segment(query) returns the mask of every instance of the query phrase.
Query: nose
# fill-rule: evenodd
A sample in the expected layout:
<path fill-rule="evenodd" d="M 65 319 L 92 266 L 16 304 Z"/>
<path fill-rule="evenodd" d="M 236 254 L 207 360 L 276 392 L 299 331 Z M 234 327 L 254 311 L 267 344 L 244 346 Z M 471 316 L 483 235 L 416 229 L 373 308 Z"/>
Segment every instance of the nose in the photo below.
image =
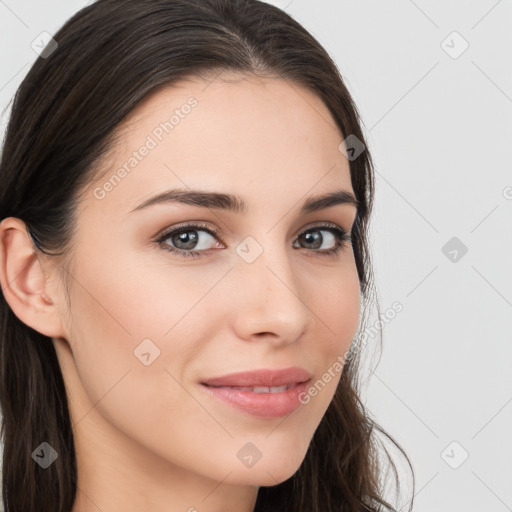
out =
<path fill-rule="evenodd" d="M 252 264 L 242 260 L 237 262 L 236 267 L 232 272 L 232 277 L 236 282 L 235 302 L 233 306 L 234 316 L 233 326 L 239 338 L 249 341 L 265 340 L 277 345 L 285 345 L 295 342 L 313 326 L 315 316 L 308 305 L 304 290 L 300 285 L 301 281 L 300 276 L 293 269 L 289 257 L 284 254 L 276 255 L 277 251 L 265 250 Z"/>

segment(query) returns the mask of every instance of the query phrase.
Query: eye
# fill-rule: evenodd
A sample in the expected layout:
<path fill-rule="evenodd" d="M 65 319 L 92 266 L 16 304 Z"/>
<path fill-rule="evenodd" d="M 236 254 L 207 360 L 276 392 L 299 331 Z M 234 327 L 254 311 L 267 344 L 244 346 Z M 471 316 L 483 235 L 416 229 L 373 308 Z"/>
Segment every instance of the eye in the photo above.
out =
<path fill-rule="evenodd" d="M 219 236 L 218 231 L 203 224 L 186 224 L 169 231 L 157 240 L 160 245 L 164 245 L 166 250 L 187 257 L 201 256 L 200 252 L 190 249 L 201 249 L 202 253 L 210 247 L 204 247 L 213 241 Z M 171 240 L 174 246 L 164 243 L 167 240 Z M 206 233 L 206 236 L 197 236 L 201 232 Z"/>
<path fill-rule="evenodd" d="M 196 257 L 203 256 L 205 252 L 215 244 L 215 239 L 219 239 L 219 234 L 216 229 L 208 227 L 208 224 L 185 224 L 171 229 L 155 241 L 161 246 L 168 251 L 184 257 Z M 299 242 L 306 245 L 306 247 L 293 247 L 298 248 L 314 249 L 312 252 L 322 256 L 334 256 L 338 253 L 340 249 L 352 243 L 350 235 L 342 228 L 332 223 L 325 223 L 319 226 L 314 226 L 307 229 L 300 233 L 297 239 Z M 317 250 L 326 244 L 328 247 L 321 250 Z M 197 235 L 202 232 L 207 234 L 202 236 Z M 170 240 L 172 245 L 166 242 Z"/>
<path fill-rule="evenodd" d="M 323 256 L 336 256 L 341 248 L 351 245 L 352 241 L 348 232 L 335 224 L 329 223 L 325 223 L 319 226 L 310 227 L 299 234 L 298 240 L 308 245 L 313 245 L 312 249 L 319 249 L 326 241 L 328 246 L 325 250 L 315 250 L 315 252 Z M 327 233 L 327 236 L 320 234 L 320 233 Z"/>

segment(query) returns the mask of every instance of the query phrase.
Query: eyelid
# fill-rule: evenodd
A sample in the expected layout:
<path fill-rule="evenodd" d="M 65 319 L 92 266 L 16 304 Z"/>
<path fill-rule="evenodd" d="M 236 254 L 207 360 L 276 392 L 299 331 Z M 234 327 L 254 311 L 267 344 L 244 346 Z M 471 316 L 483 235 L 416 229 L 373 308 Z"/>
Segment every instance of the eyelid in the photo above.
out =
<path fill-rule="evenodd" d="M 175 234 L 188 229 L 200 231 L 204 230 L 223 244 L 220 232 L 217 228 L 211 227 L 206 221 L 187 221 L 178 225 L 174 225 L 166 229 L 153 239 L 160 246 L 166 245 L 165 250 L 187 257 L 192 256 L 203 256 L 212 249 L 199 250 L 199 251 L 193 249 L 185 251 L 181 249 L 175 248 L 163 242 Z M 327 230 L 335 233 L 337 241 L 334 248 L 326 250 L 316 250 L 310 251 L 319 255 L 328 256 L 332 255 L 336 256 L 339 250 L 348 244 L 352 246 L 351 229 L 348 230 L 333 222 L 327 221 L 317 221 L 306 226 L 297 234 L 297 238 L 309 231 L 316 230 Z"/>
<path fill-rule="evenodd" d="M 348 234 L 350 234 L 350 230 L 347 230 L 341 226 L 335 223 L 328 221 L 317 221 L 316 223 L 314 222 L 311 224 L 302 229 L 298 234 L 298 236 L 299 236 L 305 232 L 316 228 L 332 228 L 337 230 L 341 230 L 347 233 Z"/>
<path fill-rule="evenodd" d="M 155 241 L 161 241 L 166 239 L 173 233 L 178 231 L 182 229 L 184 230 L 188 228 L 192 229 L 199 228 L 208 232 L 213 236 L 220 238 L 220 230 L 210 226 L 209 224 L 203 221 L 188 221 L 181 224 L 174 225 L 163 230 L 152 239 Z"/>
<path fill-rule="evenodd" d="M 169 237 L 171 233 L 173 233 L 181 229 L 192 228 L 201 228 L 218 238 L 221 238 L 220 230 L 210 226 L 206 221 L 186 221 L 183 223 L 166 228 L 153 237 L 153 241 L 160 241 Z M 302 229 L 297 235 L 297 237 L 312 229 L 319 228 L 331 228 L 345 232 L 349 237 L 351 234 L 351 229 L 348 230 L 337 224 L 329 221 L 316 221 Z"/>

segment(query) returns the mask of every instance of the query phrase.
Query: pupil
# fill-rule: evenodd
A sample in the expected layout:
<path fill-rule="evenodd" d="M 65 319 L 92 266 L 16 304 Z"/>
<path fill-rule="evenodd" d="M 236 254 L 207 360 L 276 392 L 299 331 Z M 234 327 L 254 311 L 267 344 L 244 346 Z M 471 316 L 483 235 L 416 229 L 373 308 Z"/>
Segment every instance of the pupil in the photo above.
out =
<path fill-rule="evenodd" d="M 185 247 L 181 247 L 185 249 L 190 249 L 194 247 L 198 237 L 197 236 L 194 231 L 185 231 L 175 236 L 177 236 L 180 243 L 183 242 L 185 243 Z M 187 238 L 189 238 L 190 239 L 187 245 Z M 192 234 L 192 236 L 189 235 Z"/>
<path fill-rule="evenodd" d="M 322 240 L 322 235 L 317 231 L 313 232 L 307 233 L 303 236 L 305 237 L 307 243 L 314 243 L 315 241 L 320 243 L 315 244 L 314 248 L 317 248 L 321 246 Z"/>

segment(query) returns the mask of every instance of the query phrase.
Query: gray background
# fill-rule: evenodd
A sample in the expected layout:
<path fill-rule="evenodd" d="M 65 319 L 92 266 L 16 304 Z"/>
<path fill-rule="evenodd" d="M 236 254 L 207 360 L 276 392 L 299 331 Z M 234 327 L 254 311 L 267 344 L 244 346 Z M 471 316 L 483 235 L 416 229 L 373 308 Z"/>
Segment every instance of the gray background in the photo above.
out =
<path fill-rule="evenodd" d="M 270 2 L 286 10 L 315 35 L 335 59 L 361 113 L 377 175 L 375 212 L 372 224 L 372 241 L 378 292 L 383 314 L 397 300 L 404 309 L 383 327 L 383 355 L 374 372 L 368 360 L 363 398 L 376 419 L 402 444 L 412 460 L 417 477 L 415 508 L 416 512 L 497 511 L 512 510 L 512 343 L 512 214 L 512 68 L 512 1 L 435 1 L 277 0 Z M 31 44 L 43 30 L 52 34 L 86 3 L 75 0 L 22 1 L 0 0 L 0 107 L 3 111 L 36 56 Z M 379 346 L 377 336 L 369 338 L 368 349 Z M 2 134 L 8 112 L 2 116 Z"/>

